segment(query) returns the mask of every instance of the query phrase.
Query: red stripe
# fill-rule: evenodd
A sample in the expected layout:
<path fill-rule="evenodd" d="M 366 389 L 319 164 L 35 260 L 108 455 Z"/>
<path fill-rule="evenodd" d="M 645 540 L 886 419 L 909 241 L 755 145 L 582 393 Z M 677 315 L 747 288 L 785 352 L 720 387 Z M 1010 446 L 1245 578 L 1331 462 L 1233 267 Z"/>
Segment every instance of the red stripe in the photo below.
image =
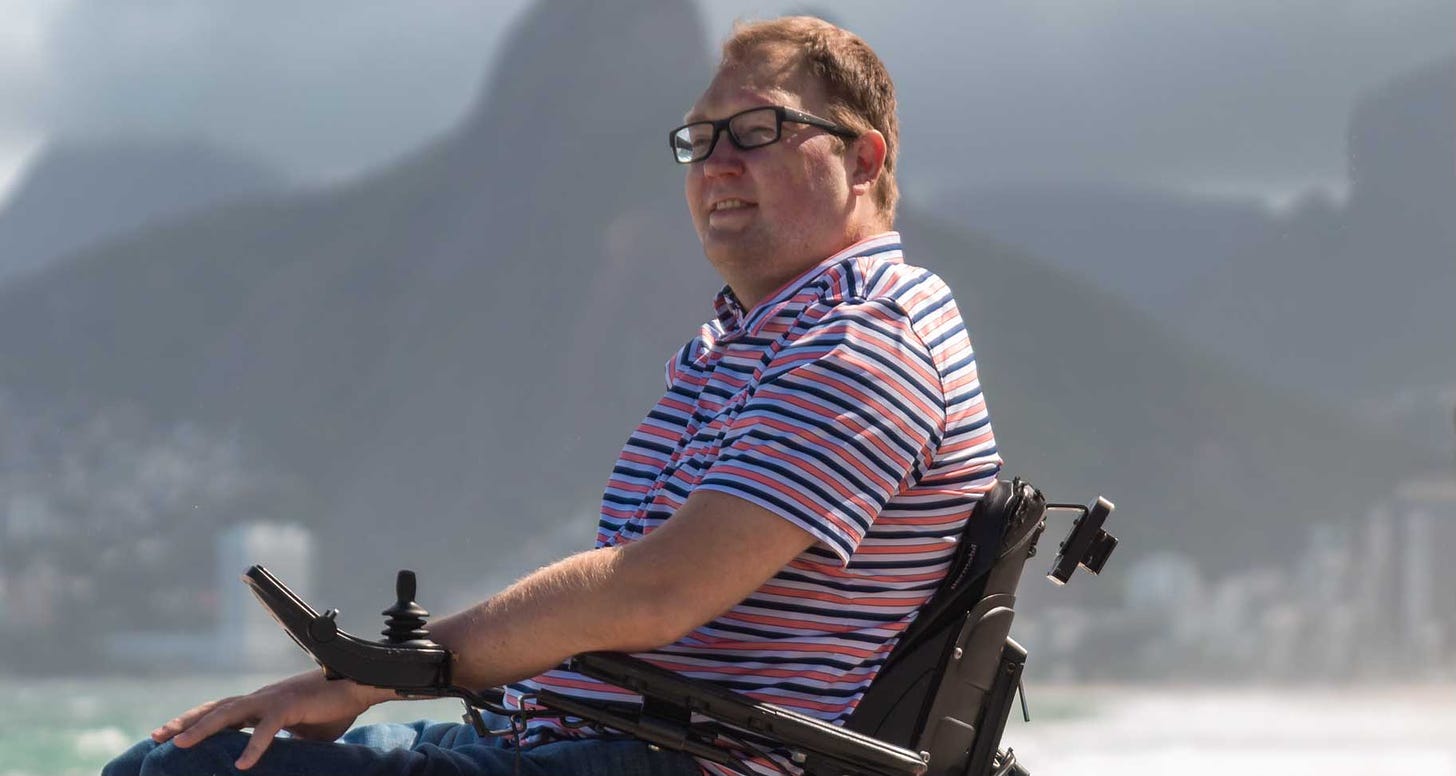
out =
<path fill-rule="evenodd" d="M 891 607 L 900 606 L 917 607 L 927 599 L 929 595 L 920 595 L 902 598 L 867 597 L 862 595 L 842 595 L 826 592 L 791 588 L 774 585 L 770 582 L 759 588 L 753 595 L 774 595 L 792 598 L 801 598 L 851 606 L 858 605 Z"/>
<path fill-rule="evenodd" d="M 753 470 L 737 465 L 730 461 L 722 461 L 712 469 L 715 474 L 739 477 L 754 482 L 767 490 L 790 500 L 799 505 L 803 511 L 812 514 L 817 513 L 817 506 L 808 500 L 797 491 L 786 488 L 780 483 Z M 859 530 L 850 526 L 833 513 L 826 513 L 821 516 L 831 523 L 840 536 L 859 536 Z"/>

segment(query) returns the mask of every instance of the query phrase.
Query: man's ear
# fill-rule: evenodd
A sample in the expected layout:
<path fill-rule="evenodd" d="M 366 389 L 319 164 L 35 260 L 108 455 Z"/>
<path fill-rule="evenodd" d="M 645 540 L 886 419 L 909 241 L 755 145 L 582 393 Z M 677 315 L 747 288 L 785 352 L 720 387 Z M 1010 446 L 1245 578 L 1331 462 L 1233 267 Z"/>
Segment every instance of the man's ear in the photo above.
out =
<path fill-rule="evenodd" d="M 887 153 L 887 146 L 883 135 L 877 130 L 870 129 L 864 132 L 850 144 L 851 159 L 850 181 L 852 187 L 857 194 L 867 194 L 872 188 L 882 174 Z"/>

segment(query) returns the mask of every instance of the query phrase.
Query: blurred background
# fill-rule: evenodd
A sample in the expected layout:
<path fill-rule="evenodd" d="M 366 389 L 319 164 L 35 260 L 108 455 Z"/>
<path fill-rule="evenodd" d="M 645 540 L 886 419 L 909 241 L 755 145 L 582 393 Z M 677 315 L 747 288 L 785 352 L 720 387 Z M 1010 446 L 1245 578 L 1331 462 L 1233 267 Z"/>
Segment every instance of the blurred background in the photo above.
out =
<path fill-rule="evenodd" d="M 1111 497 L 1121 546 L 1102 575 L 1057 590 L 1029 573 L 1013 634 L 1028 647 L 1032 724 L 1013 723 L 1006 736 L 1034 772 L 1364 773 L 1377 767 L 1456 775 L 1456 293 L 1456 7 L 1446 0 L 832 2 L 817 6 L 701 0 L 523 0 L 417 3 L 0 0 L 0 696 L 0 774 L 86 774 L 159 722 L 193 704 L 305 664 L 237 580 L 246 565 L 262 561 L 355 633 L 375 633 L 398 567 L 420 570 L 420 602 L 439 614 L 487 596 L 527 570 L 591 544 L 597 499 L 618 447 L 661 391 L 661 364 L 709 315 L 718 284 L 693 235 L 664 138 L 706 83 L 732 20 L 808 11 L 849 27 L 875 46 L 897 81 L 902 115 L 900 228 L 908 257 L 949 281 L 970 326 L 1008 474 L 1027 477 L 1058 502 Z"/>

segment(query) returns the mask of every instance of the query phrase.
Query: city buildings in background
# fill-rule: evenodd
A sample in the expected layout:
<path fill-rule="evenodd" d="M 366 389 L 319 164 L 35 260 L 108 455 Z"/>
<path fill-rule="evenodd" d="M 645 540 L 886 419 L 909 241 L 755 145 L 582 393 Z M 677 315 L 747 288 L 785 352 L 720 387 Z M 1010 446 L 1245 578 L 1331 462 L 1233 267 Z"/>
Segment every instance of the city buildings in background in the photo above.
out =
<path fill-rule="evenodd" d="M 1196 680 L 1303 680 L 1456 679 L 1456 565 L 1442 555 L 1456 548 L 1456 476 L 1438 475 L 1401 481 L 1358 517 L 1335 518 L 1313 526 L 1303 551 L 1281 566 L 1253 568 L 1210 579 L 1189 555 L 1162 550 L 1133 559 L 1119 574 L 1124 592 L 1117 605 L 1039 605 L 1023 607 L 1012 634 L 1033 652 L 1029 672 L 1037 679 Z M 214 539 L 213 577 L 185 598 L 198 603 L 182 627 L 118 629 L 96 634 L 95 666 L 151 671 L 266 671 L 300 662 L 302 655 L 239 579 L 250 565 L 263 564 L 308 599 L 315 548 L 310 530 L 293 524 L 258 521 L 228 525 Z M 26 635 L 34 641 L 57 640 L 74 653 L 77 644 L 66 628 L 67 601 L 95 581 L 45 565 L 30 565 L 25 575 L 11 576 L 0 566 L 0 634 Z M 0 654 L 0 670 L 11 667 Z"/>
<path fill-rule="evenodd" d="M 1211 578 L 1190 555 L 1165 549 L 1132 558 L 1118 572 L 1123 594 L 1117 604 L 1037 605 L 1023 607 L 1013 634 L 1033 652 L 1029 673 L 1039 679 L 1371 681 L 1456 678 L 1456 566 L 1443 555 L 1456 549 L 1456 468 L 1451 471 L 1406 479 L 1348 512 L 1311 525 L 1304 547 L 1277 566 L 1259 566 Z M 49 653 L 52 665 L 156 671 L 266 671 L 302 661 L 302 655 L 239 579 L 251 564 L 265 565 L 307 599 L 312 591 L 315 545 L 309 528 L 282 522 L 250 521 L 225 525 L 214 531 L 210 578 L 133 579 L 119 583 L 147 585 L 151 609 L 170 612 L 164 619 L 121 610 L 101 624 L 84 604 L 108 578 L 37 554 L 9 554 L 10 563 L 0 565 L 0 670 L 17 670 L 17 645 Z M 11 497 L 0 517 L 0 543 L 21 541 L 48 525 L 43 504 Z M 561 554 L 550 546 L 565 533 L 545 535 L 532 553 L 544 557 Z"/>
<path fill-rule="evenodd" d="M 262 670 L 288 663 L 300 651 L 240 579 L 241 573 L 254 564 L 264 565 L 307 601 L 311 590 L 311 573 L 313 554 L 312 535 L 306 528 L 294 524 L 249 523 L 232 526 L 220 535 L 217 542 L 216 588 L 218 599 L 218 617 L 214 636 L 217 656 L 223 665 L 234 670 Z"/>
<path fill-rule="evenodd" d="M 1135 559 L 1122 574 L 1125 595 L 1116 607 L 1058 606 L 1020 614 L 1013 633 L 1034 655 L 1027 671 L 1044 679 L 1181 680 L 1185 679 L 1330 681 L 1456 679 L 1456 564 L 1444 555 L 1456 550 L 1456 476 L 1442 474 L 1401 481 L 1359 517 L 1336 517 L 1312 527 L 1304 550 L 1279 567 L 1258 567 L 1208 580 L 1191 557 L 1174 551 L 1159 551 Z"/>
<path fill-rule="evenodd" d="M 255 521 L 233 524 L 220 531 L 214 541 L 212 579 L 175 579 L 148 598 L 175 605 L 173 615 L 164 626 L 137 615 L 129 624 L 125 612 L 114 613 L 121 627 L 87 626 L 93 613 L 72 603 L 91 599 L 89 592 L 104 582 L 47 562 L 28 564 L 23 573 L 10 575 L 0 566 L 0 633 L 6 645 L 30 648 L 0 650 L 0 672 L 48 664 L 35 656 L 49 651 L 67 671 L 232 672 L 271 670 L 300 661 L 297 648 L 241 582 L 241 575 L 251 564 L 263 564 L 305 596 L 309 590 L 314 548 L 310 530 L 294 524 Z"/>

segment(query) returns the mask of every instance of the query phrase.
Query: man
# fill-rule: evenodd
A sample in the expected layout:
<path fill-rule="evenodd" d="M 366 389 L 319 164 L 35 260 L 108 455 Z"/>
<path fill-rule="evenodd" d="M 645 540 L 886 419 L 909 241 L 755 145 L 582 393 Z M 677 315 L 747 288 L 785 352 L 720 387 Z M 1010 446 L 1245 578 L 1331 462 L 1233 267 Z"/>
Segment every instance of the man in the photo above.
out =
<path fill-rule="evenodd" d="M 706 255 L 727 283 L 716 302 L 717 316 L 667 364 L 667 392 L 627 442 L 605 490 L 596 548 L 539 570 L 474 608 L 434 623 L 431 637 L 457 654 L 454 680 L 469 687 L 508 685 L 514 703 L 540 687 L 585 697 L 625 697 L 622 692 L 558 668 L 572 654 L 593 650 L 637 652 L 658 663 L 833 722 L 846 718 L 903 629 L 942 579 L 972 502 L 993 485 L 1000 463 L 980 392 L 969 341 L 949 291 L 933 274 L 901 263 L 899 236 L 891 231 L 897 195 L 893 175 L 898 134 L 893 86 L 880 61 L 861 39 L 815 18 L 789 18 L 739 26 L 726 43 L 716 76 L 671 137 L 673 154 L 686 168 L 686 202 Z M 535 721 L 519 742 L 480 741 L 463 725 L 370 726 L 345 733 L 360 712 L 395 695 L 313 671 L 242 696 L 204 704 L 168 722 L 109 767 L 108 773 L 194 774 L 253 769 L 253 773 L 509 773 L 518 767 L 538 774 L 691 774 L 720 767 L 637 743 Z M 795 765 L 771 754 L 748 762 L 761 773 Z"/>

